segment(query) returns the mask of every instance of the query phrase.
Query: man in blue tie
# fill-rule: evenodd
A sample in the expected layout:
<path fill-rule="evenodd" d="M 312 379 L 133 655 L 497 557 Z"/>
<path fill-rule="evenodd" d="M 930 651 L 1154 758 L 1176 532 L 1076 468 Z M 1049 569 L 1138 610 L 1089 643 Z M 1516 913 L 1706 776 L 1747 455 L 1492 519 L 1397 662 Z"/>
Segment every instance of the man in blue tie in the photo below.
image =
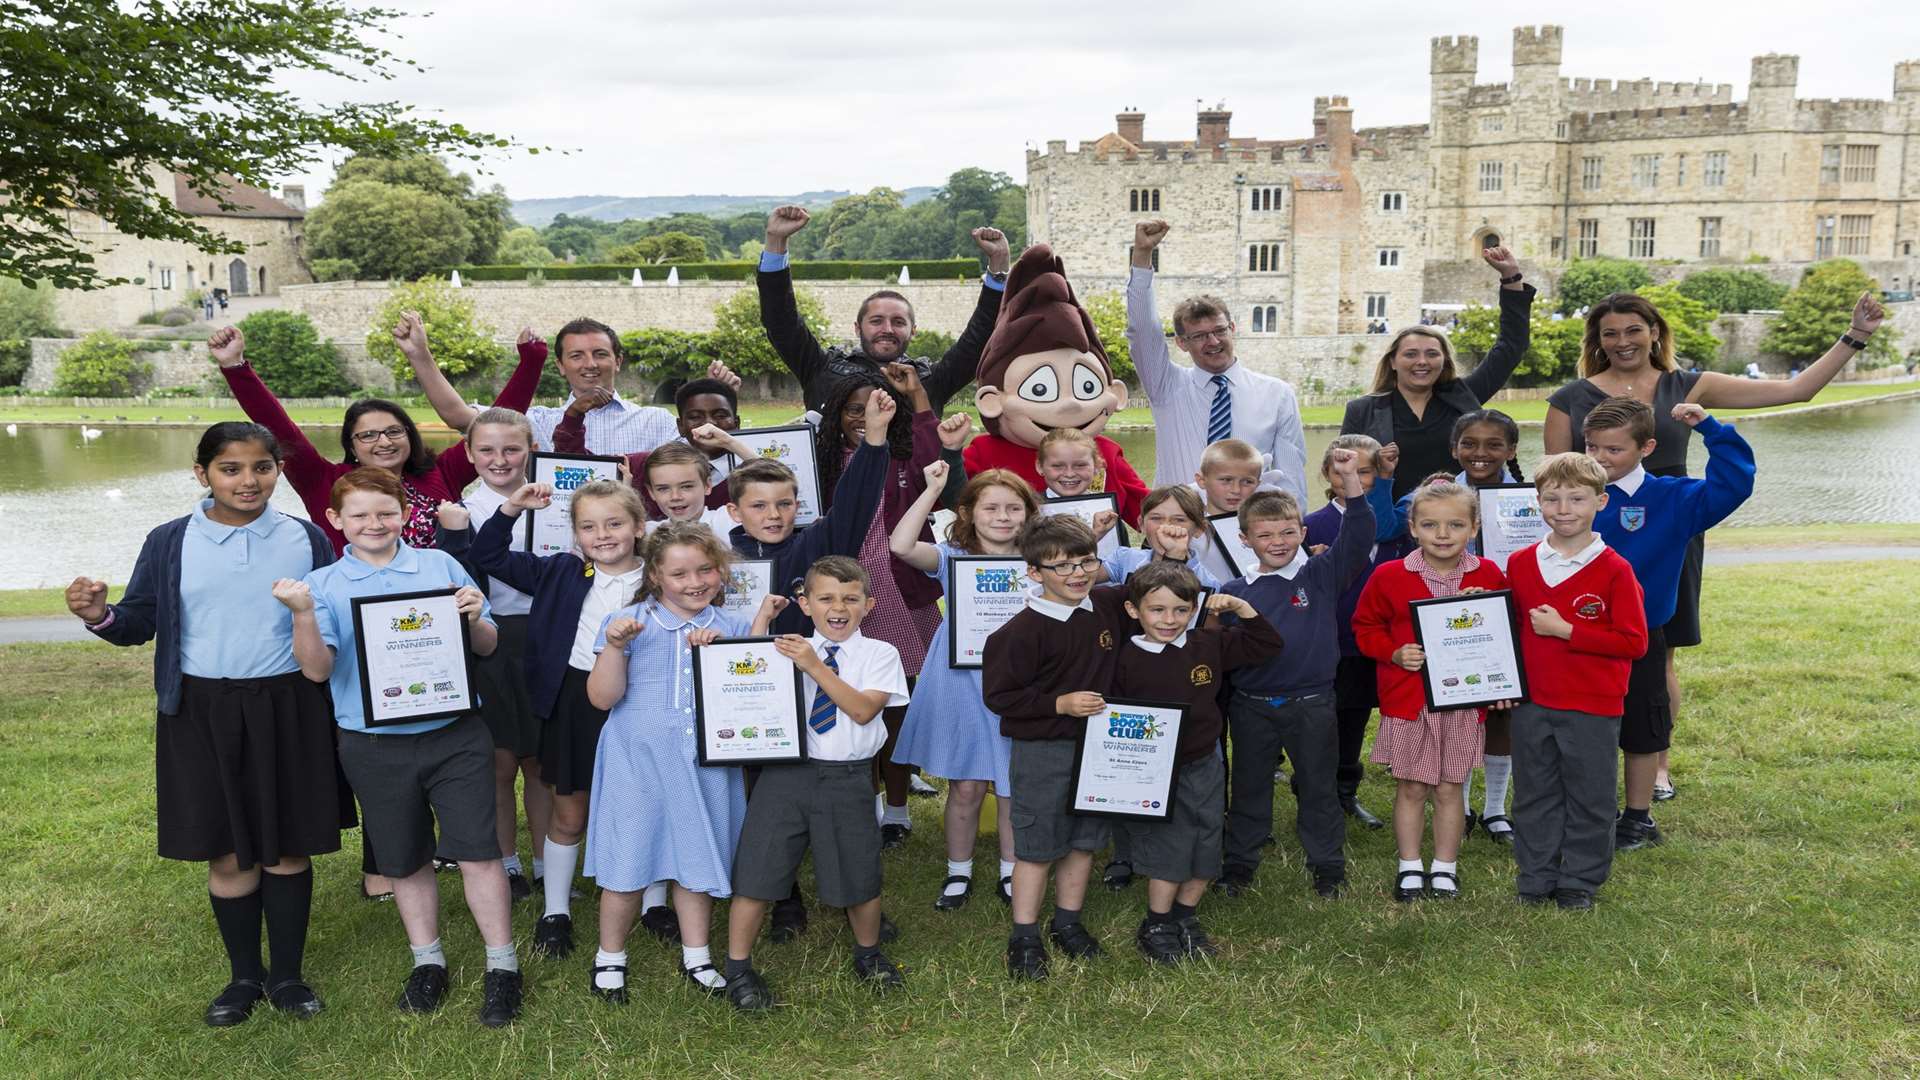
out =
<path fill-rule="evenodd" d="M 1306 448 L 1297 399 L 1291 386 L 1280 378 L 1251 371 L 1235 354 L 1236 328 L 1225 301 L 1204 295 L 1183 300 L 1172 312 L 1175 344 L 1193 360 L 1192 368 L 1172 362 L 1153 290 L 1155 255 L 1170 226 L 1163 220 L 1137 223 L 1127 292 L 1128 342 L 1139 380 L 1150 401 L 1156 431 L 1156 483 L 1167 484 L 1197 475 L 1202 454 L 1208 445 L 1230 437 L 1249 442 L 1264 456 L 1261 487 L 1287 491 L 1300 500 L 1306 500 Z"/>

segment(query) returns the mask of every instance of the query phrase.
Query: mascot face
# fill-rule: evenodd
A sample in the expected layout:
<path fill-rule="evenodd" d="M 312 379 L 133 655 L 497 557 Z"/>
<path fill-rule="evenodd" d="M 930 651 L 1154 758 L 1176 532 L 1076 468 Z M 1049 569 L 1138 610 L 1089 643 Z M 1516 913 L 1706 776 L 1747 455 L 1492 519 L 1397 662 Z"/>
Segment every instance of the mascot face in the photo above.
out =
<path fill-rule="evenodd" d="M 1125 406 L 1128 396 L 1124 382 L 1109 379 L 1106 359 L 1093 353 L 1066 346 L 1016 356 L 1006 369 L 1001 386 L 980 386 L 976 391 L 976 402 L 984 421 L 991 422 L 1001 436 L 1021 445 L 1037 447 L 1048 431 L 1065 427 L 1078 428 L 1090 436 L 1099 434 L 1111 416 Z"/>

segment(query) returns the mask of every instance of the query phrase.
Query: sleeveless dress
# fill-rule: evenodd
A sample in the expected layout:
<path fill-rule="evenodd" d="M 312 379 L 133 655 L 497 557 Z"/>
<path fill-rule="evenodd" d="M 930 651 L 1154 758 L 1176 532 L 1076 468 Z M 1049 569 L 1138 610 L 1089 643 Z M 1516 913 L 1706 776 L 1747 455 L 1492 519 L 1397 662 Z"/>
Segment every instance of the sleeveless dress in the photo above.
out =
<path fill-rule="evenodd" d="M 1000 718 L 985 707 L 980 669 L 951 667 L 948 660 L 948 622 L 942 618 L 931 642 L 892 757 L 896 764 L 920 766 L 924 772 L 950 780 L 991 780 L 997 797 L 1011 797 L 1008 770 L 1011 741 L 1000 733 Z M 948 544 L 937 544 L 938 564 L 930 574 L 945 585 L 953 556 L 968 554 Z"/>

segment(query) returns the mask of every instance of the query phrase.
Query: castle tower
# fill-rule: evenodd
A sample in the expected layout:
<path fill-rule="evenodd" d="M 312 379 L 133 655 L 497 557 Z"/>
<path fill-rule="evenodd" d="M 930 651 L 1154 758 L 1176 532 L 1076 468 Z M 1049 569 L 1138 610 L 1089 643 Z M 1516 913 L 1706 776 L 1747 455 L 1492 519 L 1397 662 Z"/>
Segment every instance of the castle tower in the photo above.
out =
<path fill-rule="evenodd" d="M 1897 116 L 1904 116 L 1904 130 L 1910 132 L 1920 132 L 1920 60 L 1910 60 L 1896 63 L 1894 71 L 1893 98 Z"/>
<path fill-rule="evenodd" d="M 1431 40 L 1430 84 L 1430 121 L 1433 145 L 1457 146 L 1467 141 L 1465 109 L 1477 70 L 1478 37 L 1468 35 L 1454 37 L 1436 37 Z"/>
<path fill-rule="evenodd" d="M 1768 54 L 1752 59 L 1748 102 L 1750 130 L 1785 129 L 1792 126 L 1799 57 L 1792 55 Z"/>
<path fill-rule="evenodd" d="M 1544 24 L 1538 27 L 1516 27 L 1513 32 L 1513 78 L 1511 86 L 1511 99 L 1514 103 L 1512 130 L 1516 136 L 1531 139 L 1552 139 L 1557 122 L 1565 117 L 1562 88 L 1559 76 L 1562 53 L 1562 27 Z"/>

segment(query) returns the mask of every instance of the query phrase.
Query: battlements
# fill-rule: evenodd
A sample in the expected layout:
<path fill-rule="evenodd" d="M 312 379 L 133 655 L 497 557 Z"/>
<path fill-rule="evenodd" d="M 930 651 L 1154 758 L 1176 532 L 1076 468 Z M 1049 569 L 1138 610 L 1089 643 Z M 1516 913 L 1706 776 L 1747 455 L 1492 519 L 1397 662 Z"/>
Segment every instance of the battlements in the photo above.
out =
<path fill-rule="evenodd" d="M 1868 99 L 1831 99 L 1827 100 L 1796 100 L 1792 127 L 1802 131 L 1848 131 L 1877 132 L 1882 130 L 1888 102 Z"/>
<path fill-rule="evenodd" d="M 1513 32 L 1513 63 L 1515 67 L 1539 65 L 1550 65 L 1556 67 L 1561 63 L 1562 55 L 1563 27 L 1555 25 L 1542 25 L 1538 27 L 1516 27 Z"/>
<path fill-rule="evenodd" d="M 1435 37 L 1431 39 L 1431 54 L 1430 73 L 1435 75 L 1448 74 L 1456 75 L 1461 74 L 1474 75 L 1477 71 L 1478 38 L 1471 35 Z"/>
<path fill-rule="evenodd" d="M 1750 90 L 1762 88 L 1791 88 L 1797 85 L 1798 56 L 1787 54 L 1767 54 L 1753 58 L 1751 65 Z"/>
<path fill-rule="evenodd" d="M 1920 60 L 1910 60 L 1896 63 L 1895 67 L 1893 91 L 1896 95 L 1913 94 L 1920 94 Z"/>
<path fill-rule="evenodd" d="M 1601 112 L 1631 109 L 1689 107 L 1732 104 L 1733 88 L 1731 84 L 1656 82 L 1650 79 L 1620 80 L 1575 78 L 1560 80 L 1566 105 L 1571 112 Z"/>
<path fill-rule="evenodd" d="M 1745 133 L 1749 122 L 1749 113 L 1739 105 L 1728 103 L 1715 103 L 1697 107 L 1577 111 L 1570 116 L 1572 141 L 1576 143 L 1644 139 L 1649 137 L 1722 136 Z"/>

